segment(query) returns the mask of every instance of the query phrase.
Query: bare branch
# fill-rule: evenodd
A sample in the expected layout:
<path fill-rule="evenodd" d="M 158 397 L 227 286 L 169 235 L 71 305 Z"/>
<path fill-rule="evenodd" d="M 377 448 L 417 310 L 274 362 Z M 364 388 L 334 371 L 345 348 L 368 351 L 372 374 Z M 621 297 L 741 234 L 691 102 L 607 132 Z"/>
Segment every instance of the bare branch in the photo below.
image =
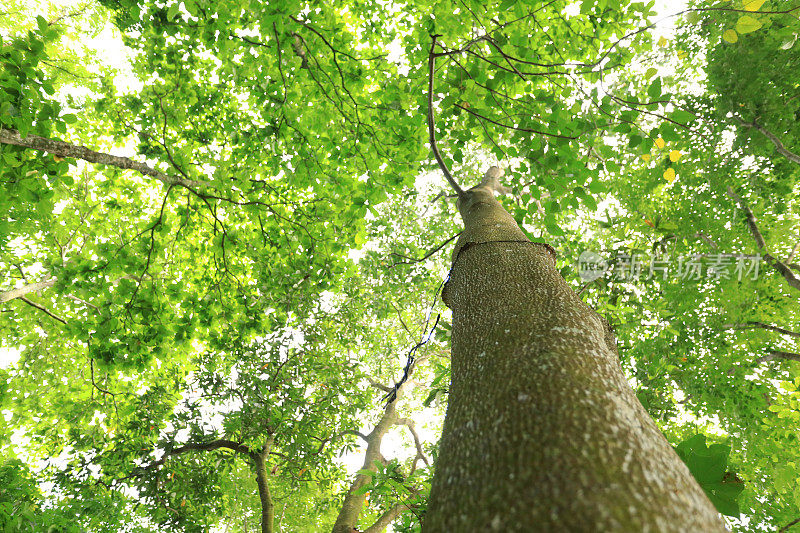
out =
<path fill-rule="evenodd" d="M 388 386 L 381 383 L 371 377 L 367 376 L 367 379 L 373 387 L 374 387 L 385 392 L 389 392 L 393 390 L 393 387 Z"/>
<path fill-rule="evenodd" d="M 434 72 L 435 68 L 435 52 L 436 42 L 438 35 L 433 35 L 429 54 L 428 103 L 428 109 L 427 118 L 429 133 L 429 142 L 435 158 L 439 166 L 448 182 L 454 190 L 460 197 L 463 196 L 464 192 L 452 176 L 438 149 L 436 142 L 433 103 Z"/>
<path fill-rule="evenodd" d="M 219 439 L 206 443 L 189 443 L 165 452 L 162 458 L 148 465 L 145 469 L 150 469 L 158 467 L 164 464 L 168 458 L 174 456 L 194 451 L 213 451 L 219 449 L 228 449 L 235 452 L 249 455 L 252 452 L 248 446 L 226 439 Z"/>
<path fill-rule="evenodd" d="M 388 268 L 392 268 L 398 265 L 415 263 L 424 261 L 439 251 L 461 234 L 461 232 L 459 232 L 452 236 L 426 253 L 422 258 L 414 258 L 401 254 L 393 252 L 390 255 L 406 259 L 406 261 L 398 261 L 389 266 Z"/>
<path fill-rule="evenodd" d="M 390 303 L 396 312 L 400 322 L 403 328 L 413 340 L 414 335 L 411 331 L 403 318 L 401 310 L 397 306 L 394 301 L 390 301 Z"/>
<path fill-rule="evenodd" d="M 784 526 L 777 532 L 780 533 L 784 533 L 788 532 L 789 528 L 799 523 L 800 523 L 800 518 L 797 518 Z"/>
<path fill-rule="evenodd" d="M 92 308 L 97 311 L 99 311 L 99 307 L 87 301 L 73 295 L 67 293 L 66 297 L 78 303 L 80 303 L 87 306 Z M 114 283 L 115 286 L 118 283 Z"/>
<path fill-rule="evenodd" d="M 431 466 L 429 461 L 422 448 L 420 439 L 416 431 L 414 420 L 407 418 L 398 418 L 395 424 L 405 425 L 409 430 L 412 435 L 416 449 L 417 454 L 413 462 L 411 473 L 412 473 L 416 470 L 417 462 L 421 460 L 429 467 Z"/>
<path fill-rule="evenodd" d="M 365 441 L 365 442 L 369 443 L 369 437 L 358 431 L 354 430 L 344 430 L 336 434 L 330 436 L 324 439 L 320 439 L 321 443 L 317 451 L 313 453 L 317 455 L 323 451 L 328 444 L 331 444 L 345 435 L 353 435 L 359 437 Z"/>
<path fill-rule="evenodd" d="M 765 241 L 756 223 L 756 219 L 753 213 L 740 196 L 736 194 L 730 186 L 728 186 L 727 193 L 733 200 L 737 202 L 739 208 L 743 210 L 745 214 L 748 226 L 756 242 L 756 244 L 759 250 L 765 251 L 766 245 Z"/>
<path fill-rule="evenodd" d="M 366 495 L 358 491 L 369 483 L 370 477 L 364 474 L 357 474 L 351 484 L 344 498 L 340 511 L 333 529 L 333 533 L 350 533 L 353 527 L 357 524 L 358 518 L 366 502 Z M 381 417 L 371 432 L 366 436 L 367 448 L 361 469 L 374 472 L 376 468 L 375 463 L 385 461 L 380 449 L 382 440 L 391 427 L 399 423 L 400 418 L 396 412 L 397 401 L 392 401 L 387 404 Z M 409 386 L 410 381 L 405 381 L 396 388 L 396 399 L 399 400 L 406 392 Z M 413 364 L 408 373 L 413 373 Z M 395 387 L 390 389 L 395 392 Z"/>
<path fill-rule="evenodd" d="M 368 442 L 368 437 L 362 433 L 358 431 L 354 430 L 346 430 L 341 433 L 343 434 L 351 434 L 357 436 L 366 442 Z"/>
<path fill-rule="evenodd" d="M 145 164 L 125 157 L 116 156 L 91 150 L 86 147 L 72 144 L 65 142 L 32 135 L 28 135 L 23 139 L 18 131 L 9 129 L 0 129 L 0 144 L 7 144 L 47 152 L 63 158 L 73 158 L 118 168 L 135 170 L 141 174 L 152 177 L 167 185 L 178 185 L 195 188 L 202 186 L 210 186 L 210 182 L 192 180 L 168 175 Z"/>
<path fill-rule="evenodd" d="M 694 234 L 694 237 L 700 238 L 702 240 L 711 247 L 715 249 L 718 249 L 718 245 L 708 236 L 703 232 L 699 231 Z"/>
<path fill-rule="evenodd" d="M 502 123 L 489 118 L 476 112 L 461 104 L 456 103 L 455 106 L 479 119 L 484 120 L 497 126 L 508 129 L 530 133 L 534 133 L 550 137 L 571 140 L 577 139 L 577 138 L 591 130 L 587 130 L 577 135 L 572 136 L 568 135 L 559 134 L 531 128 L 526 128 Z"/>

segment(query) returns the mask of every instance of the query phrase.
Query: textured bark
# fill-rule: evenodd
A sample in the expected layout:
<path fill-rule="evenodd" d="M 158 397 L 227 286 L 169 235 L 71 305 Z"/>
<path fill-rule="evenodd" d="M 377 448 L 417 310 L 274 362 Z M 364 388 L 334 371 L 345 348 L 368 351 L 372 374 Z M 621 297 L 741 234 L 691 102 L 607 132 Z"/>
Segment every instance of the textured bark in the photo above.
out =
<path fill-rule="evenodd" d="M 630 389 L 616 356 L 613 337 L 596 312 L 587 307 L 558 274 L 550 247 L 531 244 L 509 214 L 499 205 L 486 179 L 483 185 L 472 189 L 458 203 L 466 227 L 455 249 L 453 271 L 442 298 L 453 311 L 452 352 L 452 383 L 428 509 L 423 526 L 425 533 L 492 531 L 515 532 L 724 532 L 724 524 L 716 510 Z"/>
<path fill-rule="evenodd" d="M 63 158 L 73 158 L 118 168 L 134 170 L 144 175 L 152 177 L 167 185 L 178 185 L 195 188 L 204 185 L 209 186 L 207 182 L 186 179 L 168 175 L 145 164 L 131 159 L 95 151 L 85 147 L 34 135 L 28 135 L 23 138 L 16 130 L 4 129 L 0 128 L 0 144 L 8 144 L 47 152 Z"/>

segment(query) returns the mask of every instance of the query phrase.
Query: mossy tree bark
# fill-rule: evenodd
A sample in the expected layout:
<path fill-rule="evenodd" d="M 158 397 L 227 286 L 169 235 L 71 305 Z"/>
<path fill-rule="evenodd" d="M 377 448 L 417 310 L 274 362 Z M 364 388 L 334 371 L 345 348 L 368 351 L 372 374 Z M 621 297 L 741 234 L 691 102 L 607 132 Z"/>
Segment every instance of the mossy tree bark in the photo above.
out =
<path fill-rule="evenodd" d="M 462 194 L 458 205 L 466 227 L 454 250 L 454 265 L 442 299 L 453 311 L 452 352 L 452 383 L 433 484 L 423 528 L 426 533 L 492 531 L 712 532 L 725 530 L 718 513 L 631 390 L 620 367 L 612 335 L 599 315 L 584 304 L 558 273 L 550 247 L 532 244 L 494 196 L 500 171 L 492 168 L 482 184 Z"/>

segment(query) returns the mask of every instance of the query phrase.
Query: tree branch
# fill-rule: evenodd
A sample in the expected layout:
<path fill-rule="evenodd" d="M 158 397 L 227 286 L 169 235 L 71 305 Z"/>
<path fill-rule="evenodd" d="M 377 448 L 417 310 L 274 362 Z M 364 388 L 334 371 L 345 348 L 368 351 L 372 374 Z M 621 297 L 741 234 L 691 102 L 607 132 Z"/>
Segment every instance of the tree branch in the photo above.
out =
<path fill-rule="evenodd" d="M 0 292 L 0 304 L 18 298 L 25 296 L 27 294 L 48 288 L 53 286 L 57 280 L 54 276 L 38 282 L 29 284 L 4 292 Z"/>
<path fill-rule="evenodd" d="M 429 461 L 422 449 L 421 442 L 415 428 L 415 424 L 413 420 L 408 418 L 398 418 L 395 424 L 405 425 L 409 430 L 413 438 L 417 454 L 413 462 L 411 473 L 412 473 L 416 470 L 417 462 L 421 460 L 429 467 L 431 466 Z"/>
<path fill-rule="evenodd" d="M 358 431 L 354 430 L 346 430 L 341 432 L 342 435 L 346 434 L 350 434 L 356 436 L 360 438 L 366 442 L 369 442 L 368 437 L 362 433 Z"/>
<path fill-rule="evenodd" d="M 370 477 L 364 474 L 357 474 L 346 493 L 343 503 L 333 529 L 333 533 L 350 533 L 357 524 L 359 516 L 366 502 L 366 495 L 358 491 L 369 483 Z M 399 423 L 399 418 L 396 409 L 397 401 L 393 401 L 387 404 L 381 417 L 371 432 L 366 436 L 367 448 L 361 469 L 374 472 L 376 468 L 376 461 L 385 461 L 380 449 L 382 440 L 391 427 Z M 400 399 L 405 393 L 409 385 L 408 380 L 398 386 L 396 392 L 396 399 Z M 413 372 L 413 366 L 409 373 Z"/>
<path fill-rule="evenodd" d="M 273 442 L 272 437 L 260 451 L 251 453 L 251 459 L 255 462 L 256 478 L 261 506 L 261 533 L 273 533 L 274 511 L 274 504 L 271 496 L 267 477 L 268 477 L 266 462 L 268 456 Z"/>
<path fill-rule="evenodd" d="M 228 449 L 235 452 L 249 455 L 252 452 L 248 446 L 226 439 L 219 439 L 206 443 L 189 443 L 165 452 L 162 458 L 148 465 L 145 469 L 150 469 L 158 467 L 164 464 L 169 457 L 178 455 L 194 451 L 213 451 L 219 449 Z"/>
<path fill-rule="evenodd" d="M 502 123 L 489 118 L 474 111 L 460 104 L 456 103 L 455 106 L 464 111 L 480 119 L 500 127 L 513 130 L 530 133 L 533 133 L 556 138 L 571 140 L 578 139 L 576 138 L 591 130 L 587 130 L 577 135 L 572 136 L 548 132 L 541 130 L 530 128 L 526 128 Z"/>
<path fill-rule="evenodd" d="M 363 533 L 380 533 L 401 514 L 411 508 L 409 504 L 405 503 L 399 503 L 386 511 L 370 526 Z"/>
<path fill-rule="evenodd" d="M 45 307 L 23 296 L 19 296 L 19 299 L 29 305 L 40 310 L 54 319 L 64 324 L 68 323 L 64 319 L 56 315 L 49 310 Z"/>
<path fill-rule="evenodd" d="M 791 161 L 797 164 L 800 164 L 800 155 L 794 153 L 786 148 L 777 136 L 758 124 L 755 120 L 752 122 L 747 122 L 737 115 L 733 117 L 738 121 L 740 125 L 758 130 L 760 132 L 772 142 L 775 147 L 776 151 Z"/>
<path fill-rule="evenodd" d="M 729 185 L 726 193 L 738 204 L 739 208 L 744 211 L 749 228 L 763 257 L 767 263 L 772 265 L 794 289 L 800 290 L 800 279 L 791 270 L 788 266 L 779 260 L 767 253 L 765 241 L 756 223 L 756 219 L 753 213 L 741 197 L 736 194 Z"/>
<path fill-rule="evenodd" d="M 393 387 L 388 386 L 381 383 L 369 376 L 367 376 L 367 379 L 373 387 L 374 387 L 385 392 L 389 392 L 393 390 Z"/>
<path fill-rule="evenodd" d="M 778 350 L 770 350 L 767 349 L 768 355 L 756 359 L 755 363 L 759 364 L 777 359 L 800 361 L 800 353 L 787 352 Z"/>
<path fill-rule="evenodd" d="M 791 263 L 800 248 L 800 239 L 798 239 L 789 255 L 788 255 L 786 260 L 785 263 L 790 267 L 792 266 Z"/>
<path fill-rule="evenodd" d="M 711 247 L 715 249 L 718 249 L 718 245 L 708 236 L 703 232 L 699 231 L 694 234 L 694 237 L 700 238 L 702 240 Z"/>
<path fill-rule="evenodd" d="M 398 261 L 389 266 L 388 268 L 392 268 L 398 265 L 403 264 L 408 264 L 420 262 L 424 261 L 439 251 L 445 246 L 459 236 L 460 236 L 461 232 L 459 232 L 452 236 L 445 241 L 435 247 L 428 252 L 421 258 L 414 258 L 401 254 L 393 252 L 389 254 L 395 256 L 408 260 L 406 261 Z"/>
<path fill-rule="evenodd" d="M 780 533 L 785 533 L 793 526 L 799 523 L 800 523 L 800 518 L 797 518 L 784 526 L 777 532 Z"/>
<path fill-rule="evenodd" d="M 800 332 L 796 332 L 761 322 L 755 321 L 751 321 L 741 324 L 731 324 L 723 325 L 724 328 L 731 329 L 753 329 L 757 328 L 770 330 L 782 334 L 800 338 Z"/>
<path fill-rule="evenodd" d="M 18 131 L 9 129 L 0 129 L 0 144 L 7 144 L 47 152 L 60 157 L 80 159 L 88 162 L 111 166 L 123 169 L 135 170 L 141 174 L 152 177 L 167 185 L 178 185 L 194 188 L 202 186 L 210 186 L 210 182 L 192 180 L 168 175 L 145 164 L 126 157 L 116 156 L 92 150 L 86 147 L 33 135 L 28 135 L 23 139 Z"/>
<path fill-rule="evenodd" d="M 765 251 L 766 246 L 765 241 L 756 223 L 756 218 L 750 209 L 740 196 L 736 194 L 729 185 L 727 189 L 727 194 L 738 204 L 739 208 L 743 210 L 745 214 L 748 226 L 756 242 L 756 244 L 759 250 Z"/>
<path fill-rule="evenodd" d="M 434 74 L 435 60 L 435 54 L 434 52 L 438 35 L 433 35 L 428 60 L 429 66 L 428 73 L 429 77 L 428 82 L 428 109 L 427 118 L 429 134 L 429 141 L 432 151 L 437 162 L 445 177 L 450 185 L 458 195 L 460 197 L 464 196 L 464 192 L 452 176 L 438 149 L 436 142 L 433 103 Z"/>

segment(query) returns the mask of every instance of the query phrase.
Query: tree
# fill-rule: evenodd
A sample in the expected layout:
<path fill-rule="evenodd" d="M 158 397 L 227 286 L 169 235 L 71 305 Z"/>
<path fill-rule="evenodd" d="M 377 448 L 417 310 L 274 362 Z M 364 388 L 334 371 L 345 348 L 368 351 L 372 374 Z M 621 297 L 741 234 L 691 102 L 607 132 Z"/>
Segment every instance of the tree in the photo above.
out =
<path fill-rule="evenodd" d="M 498 530 L 597 530 L 720 531 L 725 530 L 715 508 L 633 394 L 619 367 L 615 339 L 608 323 L 579 300 L 555 268 L 554 251 L 546 245 L 532 243 L 495 198 L 500 170 L 492 166 L 481 184 L 459 195 L 459 210 L 466 226 L 454 250 L 453 269 L 442 298 L 453 310 L 452 384 L 425 527 L 429 531 L 465 531 L 471 528 Z"/>
<path fill-rule="evenodd" d="M 653 3 L 606 0 L 495 3 L 461 2 L 381 4 L 174 2 L 110 1 L 36 15 L 15 4 L 2 32 L 0 258 L 6 281 L 0 287 L 2 344 L 21 350 L 20 364 L 3 372 L 4 443 L 24 435 L 24 447 L 2 446 L 9 483 L 23 494 L 30 527 L 74 516 L 77 527 L 101 530 L 202 529 L 221 523 L 236 529 L 381 529 L 393 521 L 398 531 L 527 527 L 525 519 L 575 529 L 580 516 L 605 529 L 651 525 L 709 531 L 721 525 L 705 495 L 742 530 L 787 525 L 800 513 L 795 462 L 798 318 L 796 306 L 797 143 L 794 129 L 797 10 L 750 0 L 723 5 L 701 3 L 672 18 L 681 21 L 674 40 L 652 36 Z M 657 277 L 647 284 L 608 276 L 585 282 L 574 259 L 589 249 L 618 258 L 648 250 L 676 260 L 698 254 L 701 267 L 737 253 L 759 257 L 767 273 L 754 279 L 717 276 L 688 283 Z M 98 32 L 109 15 L 131 51 L 131 74 L 121 82 L 96 54 L 68 45 Z M 414 182 L 436 162 L 455 192 L 465 224 L 451 262 L 441 258 L 457 231 L 447 193 Z M 460 187 L 493 161 L 508 169 L 509 196 L 496 200 L 497 174 L 465 192 Z M 439 448 L 420 431 L 447 395 L 449 409 Z M 407 430 L 409 453 L 390 459 L 380 445 L 395 425 Z M 348 477 L 335 457 L 365 442 L 363 468 Z M 431 303 L 438 279 L 453 267 L 443 297 L 453 314 Z M 31 473 L 54 488 L 44 493 L 29 483 Z M 437 466 L 428 510 L 429 463 Z M 563 374 L 536 366 L 545 359 Z M 677 447 L 682 466 L 659 430 Z M 533 479 L 544 498 L 527 489 Z"/>

